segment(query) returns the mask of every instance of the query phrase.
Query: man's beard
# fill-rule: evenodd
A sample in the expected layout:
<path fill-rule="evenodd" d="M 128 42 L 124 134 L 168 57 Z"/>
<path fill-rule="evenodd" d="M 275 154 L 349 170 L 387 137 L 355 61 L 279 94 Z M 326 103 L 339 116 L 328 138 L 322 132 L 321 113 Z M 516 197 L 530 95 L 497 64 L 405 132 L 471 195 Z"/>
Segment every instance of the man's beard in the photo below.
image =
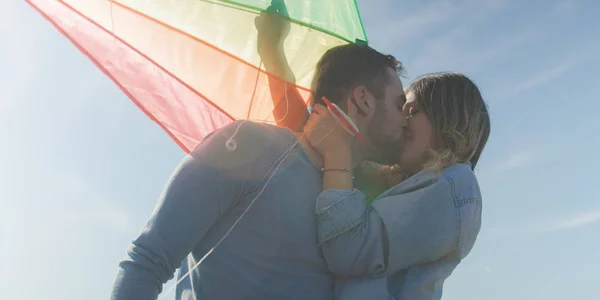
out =
<path fill-rule="evenodd" d="M 399 136 L 395 134 L 385 134 L 391 130 L 385 128 L 385 113 L 378 113 L 368 127 L 368 135 L 374 148 L 372 151 L 373 153 L 371 160 L 380 164 L 391 165 L 400 162 L 404 143 L 402 136 Z M 393 130 L 402 130 L 402 128 L 392 129 Z"/>

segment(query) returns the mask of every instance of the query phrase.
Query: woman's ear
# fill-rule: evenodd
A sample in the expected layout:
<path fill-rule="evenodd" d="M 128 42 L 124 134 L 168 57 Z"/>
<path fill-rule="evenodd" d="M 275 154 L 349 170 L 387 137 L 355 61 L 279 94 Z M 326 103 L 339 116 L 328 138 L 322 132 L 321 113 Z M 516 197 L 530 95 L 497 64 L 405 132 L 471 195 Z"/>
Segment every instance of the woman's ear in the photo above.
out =
<path fill-rule="evenodd" d="M 361 115 L 372 115 L 375 111 L 375 103 L 374 99 L 371 94 L 366 87 L 361 85 L 354 88 L 350 101 L 354 103 L 358 109 L 358 113 Z"/>

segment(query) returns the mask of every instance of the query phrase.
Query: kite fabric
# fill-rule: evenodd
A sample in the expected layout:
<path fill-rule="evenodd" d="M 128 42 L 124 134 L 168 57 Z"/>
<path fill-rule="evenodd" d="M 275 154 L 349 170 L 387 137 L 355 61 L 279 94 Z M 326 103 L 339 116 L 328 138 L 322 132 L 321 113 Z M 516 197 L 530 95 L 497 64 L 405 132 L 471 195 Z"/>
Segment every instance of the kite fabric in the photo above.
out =
<path fill-rule="evenodd" d="M 268 80 L 270 75 L 263 69 L 257 50 L 257 33 L 253 20 L 271 5 L 272 0 L 26 0 L 37 10 L 112 79 L 135 104 L 160 126 L 188 153 L 207 134 L 237 119 L 274 121 L 273 111 L 276 105 L 271 98 Z M 306 103 L 309 97 L 309 88 L 315 65 L 324 52 L 335 46 L 367 40 L 360 18 L 355 0 L 289 0 L 285 2 L 291 23 L 291 29 L 284 46 L 286 56 L 295 75 L 297 88 Z"/>

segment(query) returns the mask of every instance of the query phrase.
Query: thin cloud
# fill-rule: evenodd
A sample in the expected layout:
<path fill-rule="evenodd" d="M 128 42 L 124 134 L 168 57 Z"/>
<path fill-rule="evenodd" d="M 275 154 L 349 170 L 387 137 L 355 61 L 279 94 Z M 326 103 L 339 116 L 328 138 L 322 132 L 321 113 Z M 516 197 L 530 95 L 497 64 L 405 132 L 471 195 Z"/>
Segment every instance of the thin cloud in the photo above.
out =
<path fill-rule="evenodd" d="M 113 200 L 108 198 L 104 195 L 81 176 L 64 172 L 53 172 L 51 185 L 55 187 L 52 192 L 63 197 L 65 201 L 58 203 L 50 208 L 48 214 L 58 221 L 65 224 L 76 224 L 76 227 L 93 226 L 99 226 L 125 233 L 130 233 L 136 229 L 131 219 L 126 212 L 115 205 Z"/>
<path fill-rule="evenodd" d="M 473 46 L 473 42 L 469 40 L 472 35 L 470 32 L 464 29 L 456 29 L 443 36 L 428 42 L 413 63 L 414 67 L 425 72 L 437 71 L 441 69 L 446 70 L 459 70 L 462 72 L 473 72 L 481 69 L 494 60 L 508 55 L 531 41 L 537 34 L 535 30 L 531 29 L 525 29 L 515 33 L 511 32 L 498 37 L 494 40 L 492 44 L 486 44 L 479 47 Z"/>
<path fill-rule="evenodd" d="M 498 165 L 498 169 L 502 171 L 507 171 L 519 168 L 525 167 L 532 164 L 540 159 L 539 155 L 532 150 L 527 150 L 529 151 L 525 151 L 512 154 L 503 162 Z"/>
<path fill-rule="evenodd" d="M 557 231 L 573 229 L 584 227 L 600 222 L 600 210 L 594 210 L 575 215 L 564 219 L 556 223 L 552 223 L 547 226 L 545 231 Z"/>
<path fill-rule="evenodd" d="M 498 176 L 505 177 L 505 174 L 511 172 L 516 171 L 518 172 L 551 159 L 560 153 L 551 147 L 541 145 L 524 147 L 505 156 L 490 161 L 486 161 L 475 171 L 481 182 L 492 182 L 498 178 Z"/>
<path fill-rule="evenodd" d="M 586 45 L 586 47 L 573 47 L 584 49 L 583 51 L 573 52 L 556 65 L 539 70 L 530 75 L 519 83 L 511 86 L 509 93 L 505 93 L 502 98 L 506 99 L 510 99 L 524 92 L 535 89 L 560 79 L 564 75 L 576 67 L 592 59 L 597 58 L 597 54 L 600 50 L 600 47 Z"/>
<path fill-rule="evenodd" d="M 96 226 L 126 234 L 130 234 L 136 229 L 128 215 L 123 211 L 108 203 L 110 202 L 103 199 L 94 199 L 94 203 L 84 207 L 72 208 L 74 207 L 56 208 L 48 212 L 55 220 L 79 230 L 83 227 Z"/>
<path fill-rule="evenodd" d="M 586 227 L 596 225 L 600 223 L 600 209 L 596 209 L 567 216 L 559 217 L 539 217 L 536 219 L 508 224 L 504 224 L 493 227 L 486 230 L 485 237 L 494 240 L 510 238 L 519 238 L 535 236 L 542 234 L 547 234 L 559 232 L 561 231 L 581 229 Z"/>
<path fill-rule="evenodd" d="M 8 111 L 9 108 L 18 103 L 21 97 L 33 83 L 33 78 L 37 71 L 39 62 L 36 52 L 41 51 L 36 45 L 37 38 L 34 31 L 34 27 L 27 23 L 29 20 L 24 17 L 25 13 L 20 13 L 27 8 L 27 4 L 14 1 L 8 1 L 3 4 L 3 8 L 0 12 L 0 39 L 6 42 L 0 48 L 0 64 L 4 69 L 11 70 L 11 77 L 1 78 L 4 88 L 0 88 L 0 112 L 4 111 Z"/>
<path fill-rule="evenodd" d="M 581 60 L 577 59 L 577 60 L 564 63 L 558 65 L 554 67 L 542 70 L 538 72 L 520 84 L 515 86 L 511 87 L 512 92 L 511 95 L 515 96 L 525 91 L 533 89 L 539 87 L 556 79 L 567 72 L 575 67 Z"/>
<path fill-rule="evenodd" d="M 480 1 L 472 1 L 468 0 L 458 1 L 441 0 L 424 2 L 402 2 L 386 0 L 362 1 L 368 5 L 359 5 L 364 20 L 371 20 L 365 25 L 372 45 L 381 50 L 388 52 L 395 52 L 399 49 L 405 50 L 419 47 L 420 42 L 425 42 L 420 37 L 448 28 L 463 27 L 467 28 L 466 24 L 471 24 L 476 20 L 481 19 L 504 6 L 506 0 Z M 377 31 L 369 30 L 376 27 Z M 382 6 L 388 9 L 381 10 Z M 475 10 L 478 14 L 472 14 Z"/>
<path fill-rule="evenodd" d="M 484 69 L 492 63 L 500 59 L 509 58 L 538 40 L 540 36 L 547 34 L 545 28 L 539 24 L 564 18 L 569 15 L 565 10 L 572 11 L 574 6 L 559 3 L 549 7 L 543 12 L 529 19 L 527 23 L 512 29 L 507 28 L 499 33 L 480 32 L 480 28 L 492 24 L 508 4 L 504 1 L 480 2 L 473 1 L 463 6 L 458 13 L 450 11 L 452 26 L 448 26 L 444 23 L 439 23 L 435 25 L 439 34 L 430 36 L 437 36 L 424 41 L 417 39 L 407 43 L 403 47 L 417 44 L 419 49 L 417 56 L 407 62 L 408 70 L 419 73 L 446 70 L 455 70 L 467 73 L 478 72 Z M 477 11 L 476 15 L 472 11 Z"/>
<path fill-rule="evenodd" d="M 72 236 L 87 232 L 93 228 L 117 233 L 132 234 L 138 229 L 134 221 L 125 209 L 120 207 L 117 201 L 106 196 L 103 191 L 94 186 L 85 174 L 68 172 L 50 164 L 47 166 L 31 169 L 31 181 L 39 182 L 35 190 L 21 191 L 17 188 L 16 190 L 7 190 L 8 194 L 18 194 L 29 201 L 20 201 L 10 204 L 8 208 L 14 216 L 21 216 L 20 219 L 27 218 L 36 222 L 29 222 L 26 227 L 11 226 L 14 231 L 18 232 L 37 231 L 38 227 L 54 234 Z M 37 208 L 33 211 L 29 211 L 32 206 Z"/>
<path fill-rule="evenodd" d="M 494 174 L 500 171 L 504 172 L 508 171 L 512 171 L 516 169 L 521 169 L 538 163 L 542 161 L 547 160 L 556 154 L 552 153 L 543 147 L 529 147 L 512 153 L 482 168 L 482 173 L 490 173 Z"/>
<path fill-rule="evenodd" d="M 403 45 L 411 38 L 420 35 L 436 26 L 452 21 L 461 13 L 461 9 L 455 4 L 445 1 L 435 1 L 420 7 L 418 7 L 408 13 L 404 10 L 400 10 L 404 13 L 395 14 L 390 18 L 384 21 L 378 18 L 382 22 L 381 26 L 373 26 L 384 30 L 374 32 L 374 40 L 384 48 L 388 48 L 392 46 Z M 377 12 L 381 15 L 381 9 Z"/>

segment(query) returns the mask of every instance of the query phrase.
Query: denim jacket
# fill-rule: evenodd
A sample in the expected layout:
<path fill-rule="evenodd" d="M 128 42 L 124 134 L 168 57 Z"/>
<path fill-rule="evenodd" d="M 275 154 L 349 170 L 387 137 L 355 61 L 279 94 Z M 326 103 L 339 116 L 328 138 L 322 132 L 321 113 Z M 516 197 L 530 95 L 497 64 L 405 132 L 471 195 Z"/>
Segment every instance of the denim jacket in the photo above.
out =
<path fill-rule="evenodd" d="M 344 300 L 353 299 L 440 299 L 444 281 L 473 247 L 481 225 L 482 206 L 480 189 L 476 178 L 469 164 L 457 163 L 440 172 L 422 171 L 380 195 L 371 206 L 367 206 L 365 197 L 359 190 L 326 190 L 319 194 L 316 205 L 316 213 L 318 217 L 318 238 L 329 269 L 336 275 L 336 298 Z"/>

